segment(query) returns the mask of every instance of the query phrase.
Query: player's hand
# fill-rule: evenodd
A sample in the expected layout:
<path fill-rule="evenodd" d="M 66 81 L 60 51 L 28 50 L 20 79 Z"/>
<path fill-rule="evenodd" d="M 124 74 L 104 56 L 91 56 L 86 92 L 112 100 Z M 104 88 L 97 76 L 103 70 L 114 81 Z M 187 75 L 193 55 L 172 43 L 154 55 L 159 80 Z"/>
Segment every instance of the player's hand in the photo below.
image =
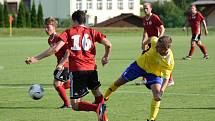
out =
<path fill-rule="evenodd" d="M 108 57 L 102 57 L 101 62 L 103 66 L 107 64 L 109 61 Z"/>
<path fill-rule="evenodd" d="M 208 30 L 205 30 L 205 36 L 209 35 L 208 34 Z"/>
<path fill-rule="evenodd" d="M 164 92 L 164 91 L 161 90 L 160 93 L 160 97 L 162 97 L 162 96 Z"/>
<path fill-rule="evenodd" d="M 39 60 L 34 57 L 28 57 L 25 61 L 26 64 L 30 64 L 37 63 Z"/>

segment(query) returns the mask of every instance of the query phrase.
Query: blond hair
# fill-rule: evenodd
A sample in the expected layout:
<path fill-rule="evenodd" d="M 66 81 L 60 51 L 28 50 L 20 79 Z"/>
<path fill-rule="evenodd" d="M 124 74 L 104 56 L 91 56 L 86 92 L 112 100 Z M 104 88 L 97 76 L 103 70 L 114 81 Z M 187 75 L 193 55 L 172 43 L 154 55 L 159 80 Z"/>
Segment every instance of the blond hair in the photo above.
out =
<path fill-rule="evenodd" d="M 56 19 L 53 17 L 49 17 L 45 19 L 45 25 L 52 25 L 56 27 L 57 27 L 58 23 Z"/>

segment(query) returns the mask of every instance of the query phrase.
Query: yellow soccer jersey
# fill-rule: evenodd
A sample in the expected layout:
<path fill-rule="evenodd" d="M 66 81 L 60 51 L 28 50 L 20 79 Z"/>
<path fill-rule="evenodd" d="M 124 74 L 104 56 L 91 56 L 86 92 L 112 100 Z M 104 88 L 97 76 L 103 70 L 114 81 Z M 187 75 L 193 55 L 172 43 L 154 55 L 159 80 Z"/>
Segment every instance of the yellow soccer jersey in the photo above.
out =
<path fill-rule="evenodd" d="M 170 75 L 171 71 L 172 72 L 174 65 L 174 59 L 173 54 L 170 48 L 168 51 L 168 54 L 165 56 L 161 56 L 156 50 L 156 45 L 158 38 L 154 37 L 152 37 L 151 40 L 151 48 L 147 52 L 143 54 L 139 57 L 138 57 L 136 61 L 138 66 L 140 67 L 148 73 L 151 73 L 156 75 L 157 76 L 163 76 L 161 77 L 169 79 Z"/>

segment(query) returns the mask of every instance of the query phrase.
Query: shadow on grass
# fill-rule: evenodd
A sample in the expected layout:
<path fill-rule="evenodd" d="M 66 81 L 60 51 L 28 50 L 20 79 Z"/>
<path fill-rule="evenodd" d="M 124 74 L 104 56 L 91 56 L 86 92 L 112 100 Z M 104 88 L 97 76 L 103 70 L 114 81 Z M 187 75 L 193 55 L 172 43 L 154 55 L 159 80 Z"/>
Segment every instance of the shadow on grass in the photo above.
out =
<path fill-rule="evenodd" d="M 196 107 L 189 107 L 191 108 L 187 107 L 183 107 L 179 108 L 181 107 L 178 107 L 174 108 L 159 108 L 162 109 L 167 110 L 165 109 L 170 110 L 182 110 L 180 109 L 185 110 L 215 110 L 215 107 L 200 107 L 194 108 Z"/>

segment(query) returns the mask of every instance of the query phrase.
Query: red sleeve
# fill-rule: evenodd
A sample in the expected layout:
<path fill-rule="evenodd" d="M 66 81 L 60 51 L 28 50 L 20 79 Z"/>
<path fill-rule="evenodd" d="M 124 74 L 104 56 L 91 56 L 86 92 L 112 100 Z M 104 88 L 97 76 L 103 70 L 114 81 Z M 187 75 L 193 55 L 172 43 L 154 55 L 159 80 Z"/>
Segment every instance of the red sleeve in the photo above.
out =
<path fill-rule="evenodd" d="M 68 31 L 70 30 L 65 30 L 64 32 L 59 35 L 59 40 L 58 38 L 59 42 L 61 40 L 65 42 L 66 43 L 67 43 L 69 38 Z"/>
<path fill-rule="evenodd" d="M 203 21 L 204 19 L 203 15 L 199 12 L 198 11 L 198 15 L 200 19 L 200 21 Z"/>
<path fill-rule="evenodd" d="M 156 15 L 154 20 L 155 20 L 156 25 L 159 27 L 162 25 L 165 25 L 163 23 L 157 15 Z"/>
<path fill-rule="evenodd" d="M 106 39 L 106 35 L 103 34 L 94 30 L 93 32 L 92 30 L 93 36 L 93 37 L 95 40 L 95 42 L 99 42 L 100 43 L 105 37 Z"/>

